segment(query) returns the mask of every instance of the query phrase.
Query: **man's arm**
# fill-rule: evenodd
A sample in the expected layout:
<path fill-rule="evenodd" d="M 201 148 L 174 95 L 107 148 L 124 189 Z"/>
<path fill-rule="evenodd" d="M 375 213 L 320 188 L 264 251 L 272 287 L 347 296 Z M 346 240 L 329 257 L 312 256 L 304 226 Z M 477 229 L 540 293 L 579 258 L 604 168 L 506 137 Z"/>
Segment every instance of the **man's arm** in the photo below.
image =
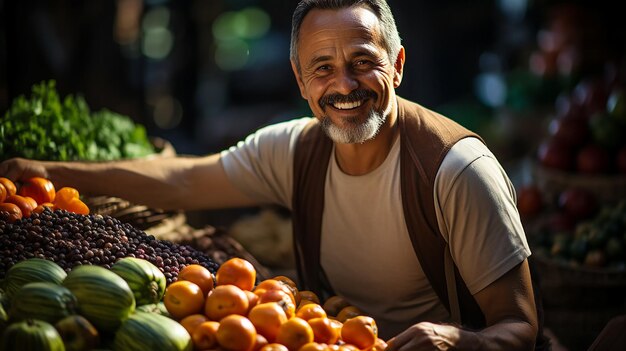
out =
<path fill-rule="evenodd" d="M 525 260 L 482 290 L 474 295 L 485 316 L 487 327 L 479 331 L 470 331 L 451 325 L 444 325 L 425 322 L 414 325 L 389 341 L 388 351 L 429 350 L 435 348 L 441 350 L 533 350 L 537 333 L 537 317 L 528 262 Z"/>
<path fill-rule="evenodd" d="M 228 178 L 221 163 L 219 153 L 204 157 L 182 157 L 158 158 L 104 162 L 65 162 L 35 161 L 17 158 L 5 161 L 0 164 L 0 175 L 15 181 L 24 180 L 33 176 L 41 176 L 51 179 L 56 187 L 69 186 L 77 188 L 81 194 L 117 196 L 135 203 L 163 209 L 181 209 L 186 210 L 252 206 L 257 204 L 237 189 Z"/>

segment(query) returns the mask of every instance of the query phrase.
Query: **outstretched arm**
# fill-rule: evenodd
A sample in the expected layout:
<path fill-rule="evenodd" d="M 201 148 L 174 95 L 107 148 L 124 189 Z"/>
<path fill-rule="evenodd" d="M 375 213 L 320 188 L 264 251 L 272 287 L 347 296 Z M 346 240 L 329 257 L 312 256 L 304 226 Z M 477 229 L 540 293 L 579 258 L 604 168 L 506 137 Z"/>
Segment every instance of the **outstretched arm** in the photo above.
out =
<path fill-rule="evenodd" d="M 156 208 L 189 210 L 252 206 L 257 204 L 237 189 L 228 178 L 221 163 L 219 153 L 204 157 L 177 157 L 105 162 L 67 162 L 35 161 L 18 158 L 0 162 L 0 175 L 15 181 L 24 180 L 33 176 L 40 176 L 48 178 L 54 183 L 55 187 L 70 186 L 77 188 L 81 194 L 116 196 L 132 202 Z"/>
<path fill-rule="evenodd" d="M 474 295 L 486 319 L 487 327 L 479 331 L 471 331 L 451 325 L 446 325 L 423 322 L 412 326 L 389 341 L 387 351 L 430 350 L 435 349 L 444 350 L 533 350 L 537 333 L 537 320 L 528 262 L 526 259 L 484 289 Z"/>

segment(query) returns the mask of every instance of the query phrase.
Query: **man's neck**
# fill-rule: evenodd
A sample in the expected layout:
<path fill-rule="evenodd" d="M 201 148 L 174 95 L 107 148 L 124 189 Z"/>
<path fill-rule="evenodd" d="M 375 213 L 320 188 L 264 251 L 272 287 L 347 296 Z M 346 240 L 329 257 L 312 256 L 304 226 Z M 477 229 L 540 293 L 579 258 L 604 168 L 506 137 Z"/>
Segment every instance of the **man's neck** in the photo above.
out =
<path fill-rule="evenodd" d="M 398 135 L 398 123 L 396 117 L 390 117 L 381 129 L 376 137 L 363 143 L 353 144 L 343 144 L 335 143 L 335 157 L 340 168 L 345 174 L 356 176 L 366 174 L 374 170 L 384 162 Z"/>

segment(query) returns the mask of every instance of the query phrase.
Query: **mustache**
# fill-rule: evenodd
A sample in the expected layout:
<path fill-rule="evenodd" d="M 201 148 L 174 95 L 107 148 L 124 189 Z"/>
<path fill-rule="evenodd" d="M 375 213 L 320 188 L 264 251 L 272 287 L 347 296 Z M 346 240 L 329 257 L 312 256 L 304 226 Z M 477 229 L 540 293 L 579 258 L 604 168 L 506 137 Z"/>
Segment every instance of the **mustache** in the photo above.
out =
<path fill-rule="evenodd" d="M 319 100 L 319 104 L 321 108 L 325 108 L 329 104 L 339 103 L 352 102 L 362 100 L 369 98 L 377 99 L 377 94 L 370 90 L 358 89 L 351 92 L 347 95 L 339 94 L 331 94 L 325 95 Z"/>

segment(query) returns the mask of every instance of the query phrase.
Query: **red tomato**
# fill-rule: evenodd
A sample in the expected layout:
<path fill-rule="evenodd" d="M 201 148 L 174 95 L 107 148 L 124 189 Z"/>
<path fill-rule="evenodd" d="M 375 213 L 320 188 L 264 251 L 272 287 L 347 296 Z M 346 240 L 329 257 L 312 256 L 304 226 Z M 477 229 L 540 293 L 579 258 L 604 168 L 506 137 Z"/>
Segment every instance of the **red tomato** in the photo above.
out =
<path fill-rule="evenodd" d="M 12 223 L 22 218 L 22 212 L 20 208 L 20 207 L 15 204 L 11 203 L 0 203 L 0 218 L 4 219 L 10 223 Z"/>
<path fill-rule="evenodd" d="M 26 218 L 30 217 L 31 213 L 37 206 L 35 200 L 29 197 L 25 197 L 20 195 L 13 195 L 6 198 L 5 203 L 8 203 L 17 205 L 21 211 L 23 217 Z"/>
<path fill-rule="evenodd" d="M 56 193 L 53 183 L 49 180 L 45 178 L 39 177 L 32 177 L 22 184 L 19 190 L 18 194 L 23 196 L 27 196 L 32 198 L 39 204 L 48 202 L 50 203 L 54 201 Z"/>

